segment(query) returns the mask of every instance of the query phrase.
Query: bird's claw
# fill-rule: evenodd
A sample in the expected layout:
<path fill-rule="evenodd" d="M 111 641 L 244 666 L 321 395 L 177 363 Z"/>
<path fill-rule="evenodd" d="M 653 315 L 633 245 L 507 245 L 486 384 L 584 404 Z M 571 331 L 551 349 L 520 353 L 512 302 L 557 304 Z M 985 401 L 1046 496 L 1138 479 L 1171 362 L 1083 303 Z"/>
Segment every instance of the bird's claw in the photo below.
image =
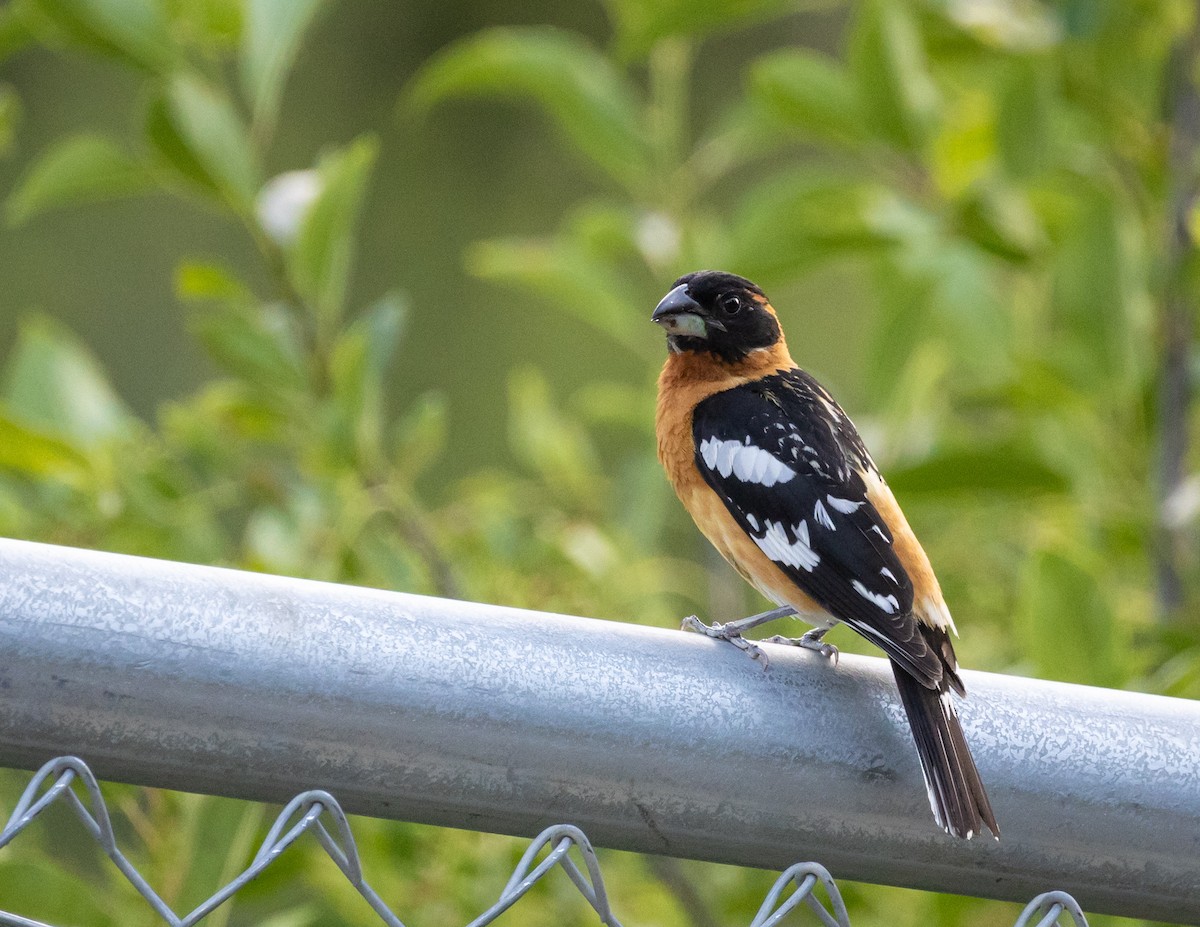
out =
<path fill-rule="evenodd" d="M 831 644 L 822 642 L 819 638 L 809 638 L 805 635 L 799 638 L 788 638 L 781 635 L 776 635 L 764 639 L 763 643 L 771 643 L 801 647 L 819 654 L 831 661 L 832 665 L 837 666 L 840 652 L 837 647 Z"/>
<path fill-rule="evenodd" d="M 682 620 L 680 628 L 682 630 L 705 634 L 709 636 L 718 636 L 711 633 L 715 627 L 722 627 L 719 625 L 709 626 L 704 624 L 696 615 L 689 615 Z"/>
<path fill-rule="evenodd" d="M 715 622 L 711 625 L 705 625 L 695 614 L 684 618 L 681 624 L 681 630 L 689 631 L 703 634 L 708 637 L 718 640 L 726 641 L 746 653 L 754 660 L 759 661 L 765 670 L 769 668 L 770 663 L 765 651 L 755 643 L 742 636 L 738 631 L 729 629 L 727 625 Z"/>

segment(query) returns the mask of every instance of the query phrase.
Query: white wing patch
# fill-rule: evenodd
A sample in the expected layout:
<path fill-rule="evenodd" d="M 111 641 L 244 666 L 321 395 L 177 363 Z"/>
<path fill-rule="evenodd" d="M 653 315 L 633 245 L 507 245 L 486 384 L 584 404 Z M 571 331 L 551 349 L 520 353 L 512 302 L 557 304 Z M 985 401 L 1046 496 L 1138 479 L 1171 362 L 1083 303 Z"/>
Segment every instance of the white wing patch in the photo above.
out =
<path fill-rule="evenodd" d="M 707 438 L 700 444 L 700 454 L 706 466 L 726 478 L 732 475 L 742 482 L 758 484 L 768 488 L 792 480 L 797 472 L 766 451 L 749 443 L 749 439 L 744 443 L 732 440 L 722 440 L 715 438 Z"/>
<path fill-rule="evenodd" d="M 820 556 L 811 548 L 809 530 L 805 520 L 792 527 L 796 541 L 789 541 L 784 525 L 778 522 L 766 521 L 766 533 L 760 537 L 754 535 L 753 539 L 759 548 L 773 561 L 812 572 L 820 561 Z"/>
<path fill-rule="evenodd" d="M 814 509 L 814 517 L 817 523 L 832 531 L 837 529 L 822 501 L 818 499 L 815 504 Z"/>
<path fill-rule="evenodd" d="M 856 501 L 844 499 L 830 495 L 826 497 L 830 506 L 837 511 L 844 514 L 850 514 L 856 511 L 864 504 L 862 501 Z"/>
<path fill-rule="evenodd" d="M 891 594 L 887 596 L 871 591 L 858 580 L 854 579 L 851 585 L 858 594 L 888 614 L 893 615 L 897 613 L 899 606 L 897 598 Z"/>

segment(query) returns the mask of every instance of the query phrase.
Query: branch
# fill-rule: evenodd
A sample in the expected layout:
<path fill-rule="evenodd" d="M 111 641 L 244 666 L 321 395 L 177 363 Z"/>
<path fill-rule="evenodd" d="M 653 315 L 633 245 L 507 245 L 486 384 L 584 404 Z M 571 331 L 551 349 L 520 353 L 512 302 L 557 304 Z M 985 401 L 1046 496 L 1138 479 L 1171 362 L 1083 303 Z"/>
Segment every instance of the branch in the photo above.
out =
<path fill-rule="evenodd" d="M 1167 272 L 1163 306 L 1163 365 L 1159 391 L 1159 455 L 1156 568 L 1160 619 L 1170 619 L 1183 603 L 1184 594 L 1181 565 L 1183 558 L 1185 520 L 1173 516 L 1186 480 L 1186 463 L 1190 441 L 1189 410 L 1193 388 L 1189 364 L 1193 335 L 1192 307 L 1187 277 L 1187 266 L 1195 244 L 1188 221 L 1197 193 L 1196 156 L 1200 143 L 1200 102 L 1194 78 L 1200 44 L 1200 16 L 1194 16 L 1192 29 L 1178 44 L 1169 63 L 1168 112 L 1170 139 L 1168 174 L 1169 196 L 1165 249 Z"/>

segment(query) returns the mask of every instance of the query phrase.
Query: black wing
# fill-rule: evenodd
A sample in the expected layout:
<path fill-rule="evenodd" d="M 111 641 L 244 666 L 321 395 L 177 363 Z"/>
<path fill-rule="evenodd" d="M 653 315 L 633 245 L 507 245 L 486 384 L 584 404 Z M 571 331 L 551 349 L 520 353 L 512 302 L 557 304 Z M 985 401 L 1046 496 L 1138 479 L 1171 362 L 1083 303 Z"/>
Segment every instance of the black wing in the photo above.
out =
<path fill-rule="evenodd" d="M 694 411 L 693 426 L 697 468 L 743 529 L 792 581 L 830 612 L 876 644 L 916 678 L 933 687 L 940 683 L 944 668 L 913 617 L 913 584 L 893 548 L 891 531 L 869 499 L 863 473 L 878 473 L 850 419 L 811 376 L 798 369 L 766 377 L 716 394 L 702 401 Z"/>

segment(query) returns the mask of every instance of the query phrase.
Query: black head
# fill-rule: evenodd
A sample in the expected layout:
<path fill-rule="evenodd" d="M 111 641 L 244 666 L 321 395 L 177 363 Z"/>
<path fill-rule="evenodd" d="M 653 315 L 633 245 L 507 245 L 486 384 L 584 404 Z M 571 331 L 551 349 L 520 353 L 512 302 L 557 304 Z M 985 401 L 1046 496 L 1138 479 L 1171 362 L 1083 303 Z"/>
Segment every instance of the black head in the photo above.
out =
<path fill-rule="evenodd" d="M 774 312 L 761 289 L 744 277 L 717 271 L 700 271 L 680 277 L 654 311 L 651 320 L 667 330 L 668 344 L 673 352 L 711 352 L 727 362 L 740 361 L 753 351 L 773 345 L 781 339 L 781 330 Z"/>

